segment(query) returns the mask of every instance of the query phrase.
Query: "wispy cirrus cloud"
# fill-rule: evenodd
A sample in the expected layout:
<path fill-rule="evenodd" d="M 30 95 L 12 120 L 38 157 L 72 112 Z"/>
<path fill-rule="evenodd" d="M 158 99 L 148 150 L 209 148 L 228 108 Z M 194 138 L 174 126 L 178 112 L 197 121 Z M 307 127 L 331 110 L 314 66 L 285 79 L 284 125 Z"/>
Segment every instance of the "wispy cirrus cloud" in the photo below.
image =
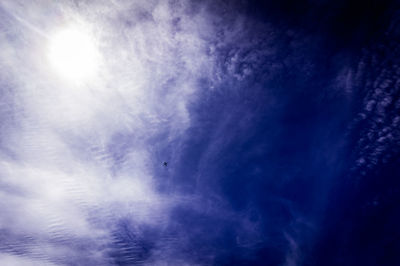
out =
<path fill-rule="evenodd" d="M 309 250 L 318 235 L 332 180 L 344 171 L 346 133 L 362 136 L 355 151 L 359 169 L 371 168 L 376 160 L 384 160 L 390 145 L 398 140 L 396 128 L 400 122 L 397 113 L 397 66 L 380 58 L 371 59 L 367 53 L 355 71 L 346 52 L 341 54 L 331 47 L 333 38 L 345 45 L 362 26 L 352 25 L 343 33 L 337 32 L 348 14 L 341 9 L 330 11 L 320 28 L 308 23 L 323 16 L 332 4 L 315 4 L 296 10 L 273 4 L 237 1 L 62 1 L 6 1 L 0 4 L 0 66 L 0 231 L 0 263 L 66 265 L 197 265 L 255 263 L 263 260 L 276 264 L 297 265 L 308 259 Z M 88 77 L 80 73 L 58 73 L 65 68 L 53 69 L 54 59 L 49 52 L 55 37 L 65 29 L 77 30 L 91 40 L 97 65 Z M 352 129 L 346 129 L 349 110 L 358 103 L 353 96 L 358 94 L 356 88 L 363 90 L 362 107 Z M 168 160 L 168 168 L 161 164 Z M 361 130 L 354 129 L 362 123 Z"/>
<path fill-rule="evenodd" d="M 180 202 L 179 195 L 162 195 L 157 190 L 157 179 L 154 174 L 168 155 L 156 153 L 161 147 L 183 135 L 191 123 L 187 105 L 197 92 L 197 80 L 212 74 L 213 57 L 208 55 L 205 37 L 211 32 L 201 10 L 189 15 L 184 3 L 169 4 L 165 1 L 137 2 L 116 1 L 91 3 L 81 2 L 5 1 L 0 6 L 2 14 L 0 22 L 6 30 L 0 33 L 0 59 L 2 102 L 0 113 L 2 118 L 1 141 L 1 181 L 0 196 L 2 200 L 0 226 L 2 231 L 0 260 L 4 263 L 12 261 L 13 265 L 77 264 L 106 265 L 115 263 L 114 257 L 137 263 L 146 252 L 139 250 L 147 245 L 141 242 L 142 226 L 161 226 L 168 222 L 168 209 Z M 96 77 L 82 81 L 66 80 L 53 71 L 48 61 L 48 44 L 54 33 L 72 25 L 85 28 L 90 34 L 101 56 L 100 67 Z M 121 220 L 128 221 L 130 229 L 120 235 Z M 130 233 L 136 235 L 131 239 L 123 239 Z"/>
<path fill-rule="evenodd" d="M 354 84 L 358 91 L 364 97 L 358 101 L 362 102 L 363 109 L 358 113 L 352 127 L 361 136 L 358 140 L 356 153 L 358 157 L 354 167 L 364 175 L 373 169 L 378 165 L 387 163 L 399 152 L 398 147 L 400 143 L 400 134 L 399 130 L 400 122 L 399 110 L 400 106 L 400 102 L 398 98 L 399 84 L 399 77 L 400 71 L 398 66 L 395 62 L 398 57 L 398 43 L 393 40 L 393 35 L 396 35 L 395 31 L 389 31 L 385 35 L 381 43 L 364 50 L 363 56 L 358 65 L 357 72 L 354 80 Z M 387 54 L 389 50 L 394 53 Z"/>

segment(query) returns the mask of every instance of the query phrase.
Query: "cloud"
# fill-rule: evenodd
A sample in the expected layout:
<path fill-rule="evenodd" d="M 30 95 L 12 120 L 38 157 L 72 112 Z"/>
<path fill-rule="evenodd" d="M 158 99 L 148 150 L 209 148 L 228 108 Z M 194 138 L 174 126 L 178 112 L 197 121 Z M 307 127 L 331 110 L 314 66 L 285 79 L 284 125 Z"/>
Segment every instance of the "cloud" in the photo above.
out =
<path fill-rule="evenodd" d="M 366 174 L 380 164 L 388 162 L 397 153 L 400 142 L 400 133 L 398 129 L 398 123 L 400 119 L 398 115 L 400 106 L 397 99 L 398 87 L 399 67 L 390 60 L 384 49 L 394 48 L 399 45 L 392 41 L 393 33 L 389 31 L 385 35 L 380 45 L 372 46 L 364 50 L 363 56 L 359 63 L 356 76 L 354 81 L 354 85 L 363 96 L 361 100 L 363 108 L 358 114 L 351 127 L 359 136 L 356 152 L 358 156 L 354 170 L 358 170 L 365 175 Z M 390 54 L 390 58 L 398 58 L 398 53 Z"/>
<path fill-rule="evenodd" d="M 229 257 L 231 251 L 240 249 L 239 260 L 250 261 L 267 245 L 282 244 L 283 253 L 272 256 L 286 256 L 288 265 L 294 264 L 300 259 L 302 242 L 282 229 L 299 216 L 305 219 L 290 197 L 300 197 L 293 175 L 315 176 L 314 169 L 301 170 L 327 158 L 334 162 L 337 145 L 327 145 L 317 152 L 306 146 L 325 141 L 325 137 L 314 142 L 310 140 L 317 129 L 311 109 L 304 105 L 319 106 L 304 96 L 305 86 L 316 87 L 315 93 L 322 97 L 312 79 L 319 75 L 317 54 L 321 40 L 285 26 L 276 26 L 247 16 L 245 11 L 236 11 L 240 3 L 168 1 L 6 1 L 0 4 L 0 26 L 6 30 L 0 32 L 0 117 L 1 121 L 0 135 L 0 226 L 5 234 L 2 239 L 4 259 L 54 264 L 111 265 L 115 264 L 186 265 L 209 264 Z M 72 80 L 56 74 L 48 60 L 48 45 L 57 33 L 68 27 L 84 29 L 99 52 L 97 75 L 88 79 Z M 335 90 L 345 88 L 347 97 L 353 73 L 345 68 L 337 78 Z M 386 98 L 376 110 L 381 113 L 395 100 Z M 286 197 L 279 194 L 284 186 L 294 186 L 295 193 L 288 189 Z M 375 139 L 385 144 L 387 134 Z M 300 95 L 300 110 L 293 99 Z M 306 155 L 298 156 L 296 152 L 304 148 Z M 314 191 L 304 184 L 305 193 Z M 374 110 L 377 97 L 368 109 Z M 167 169 L 161 165 L 163 161 L 169 161 Z"/>
<path fill-rule="evenodd" d="M 164 195 L 157 190 L 157 178 L 155 174 L 164 159 L 157 152 L 167 142 L 171 142 L 183 136 L 191 124 L 188 106 L 198 92 L 198 79 L 211 76 L 215 59 L 208 54 L 205 38 L 211 34 L 203 11 L 188 15 L 184 1 L 169 5 L 166 1 L 99 1 L 95 3 L 83 2 L 3 1 L 0 5 L 0 24 L 8 30 L 0 32 L 0 77 L 2 101 L 0 115 L 3 119 L 0 132 L 1 156 L 0 186 L 1 212 L 0 225 L 6 236 L 1 239 L 3 255 L 0 260 L 15 265 L 39 265 L 88 263 L 99 265 L 113 264 L 113 254 L 122 240 L 119 235 L 121 219 L 129 221 L 130 229 L 140 240 L 141 226 L 162 228 L 168 221 L 169 210 L 181 202 L 179 195 Z M 78 82 L 66 80 L 55 73 L 47 60 L 47 47 L 53 33 L 71 25 L 84 27 L 91 32 L 93 40 L 101 54 L 101 63 L 98 75 L 94 79 Z M 137 250 L 136 254 L 138 261 L 143 252 Z"/>

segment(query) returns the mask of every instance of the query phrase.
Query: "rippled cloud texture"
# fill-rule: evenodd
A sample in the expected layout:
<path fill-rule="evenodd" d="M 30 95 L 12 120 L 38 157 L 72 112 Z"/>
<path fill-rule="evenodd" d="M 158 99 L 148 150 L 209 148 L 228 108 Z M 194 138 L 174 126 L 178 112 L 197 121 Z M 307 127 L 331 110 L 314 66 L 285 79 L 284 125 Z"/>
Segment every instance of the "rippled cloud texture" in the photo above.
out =
<path fill-rule="evenodd" d="M 374 66 L 385 59 L 368 59 L 368 52 L 375 53 L 372 39 L 381 33 L 389 40 L 398 33 L 384 27 L 396 23 L 375 17 L 365 25 L 361 23 L 372 9 L 363 9 L 353 17 L 327 3 L 309 3 L 284 10 L 280 5 L 221 1 L 18 1 L 4 0 L 0 5 L 0 265 L 328 265 L 356 259 L 337 256 L 332 250 L 341 250 L 323 243 L 335 243 L 335 229 L 345 232 L 354 225 L 338 227 L 332 216 L 344 217 L 347 210 L 336 206 L 337 190 L 344 190 L 343 202 L 348 198 L 341 178 L 359 181 L 381 165 L 394 160 L 399 151 L 398 65 L 382 63 L 375 81 L 370 81 L 370 73 L 376 73 Z M 49 48 L 56 33 L 71 27 L 81 29 L 90 39 L 96 52 L 96 69 L 86 79 L 60 75 L 49 58 Z M 376 193 L 356 201 L 354 209 L 380 204 L 383 198 Z M 311 17 L 322 20 L 320 28 L 312 26 Z M 374 35 L 365 34 L 364 26 L 374 29 Z M 341 28 L 347 19 L 352 27 Z M 321 9 L 331 14 L 327 19 Z M 379 49 L 388 50 L 385 42 Z M 350 218 L 358 222 L 362 216 Z"/>
<path fill-rule="evenodd" d="M 40 1 L 24 2 L 6 1 L 1 4 L 1 48 L 2 120 L 1 143 L 1 196 L 2 260 L 11 265 L 46 265 L 70 264 L 75 265 L 111 265 L 120 259 L 133 262 L 158 261 L 157 256 L 166 256 L 170 264 L 182 259 L 170 257 L 160 248 L 162 254 L 149 256 L 145 233 L 147 227 L 158 226 L 160 231 L 168 224 L 168 213 L 171 207 L 191 199 L 183 199 L 181 194 L 162 194 L 157 191 L 157 171 L 170 171 L 160 168 L 163 160 L 174 162 L 173 153 L 157 153 L 163 146 L 182 138 L 191 124 L 187 105 L 197 96 L 199 78 L 210 78 L 214 63 L 205 40 L 211 33 L 202 10 L 189 14 L 190 7 L 182 3 L 171 4 L 153 1 L 73 2 Z M 82 82 L 73 82 L 57 75 L 47 60 L 48 46 L 53 32 L 71 26 L 86 27 L 91 33 L 101 54 L 101 69 L 96 77 Z"/>

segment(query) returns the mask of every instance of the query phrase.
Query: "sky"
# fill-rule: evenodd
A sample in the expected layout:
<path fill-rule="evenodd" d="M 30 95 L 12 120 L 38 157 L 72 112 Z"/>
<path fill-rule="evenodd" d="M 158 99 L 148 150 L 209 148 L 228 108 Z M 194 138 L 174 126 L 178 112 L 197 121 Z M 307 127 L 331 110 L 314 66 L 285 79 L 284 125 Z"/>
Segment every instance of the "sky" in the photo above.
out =
<path fill-rule="evenodd" d="M 0 4 L 0 265 L 20 266 L 49 265 L 267 265 L 400 265 L 400 208 L 400 6 L 398 1 L 312 0 L 256 1 L 228 0 L 120 0 L 104 1 L 3 0 Z"/>

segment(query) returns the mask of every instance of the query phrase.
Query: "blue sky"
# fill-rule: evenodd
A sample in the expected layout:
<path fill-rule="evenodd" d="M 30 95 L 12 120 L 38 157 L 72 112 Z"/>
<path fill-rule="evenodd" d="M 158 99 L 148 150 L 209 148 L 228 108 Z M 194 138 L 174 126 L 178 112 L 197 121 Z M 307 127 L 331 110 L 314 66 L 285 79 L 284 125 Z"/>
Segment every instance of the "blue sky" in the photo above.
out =
<path fill-rule="evenodd" d="M 371 265 L 398 265 L 399 232 L 398 227 L 400 127 L 398 2 L 392 1 L 250 1 L 4 1 L 0 6 L 0 265 Z"/>

